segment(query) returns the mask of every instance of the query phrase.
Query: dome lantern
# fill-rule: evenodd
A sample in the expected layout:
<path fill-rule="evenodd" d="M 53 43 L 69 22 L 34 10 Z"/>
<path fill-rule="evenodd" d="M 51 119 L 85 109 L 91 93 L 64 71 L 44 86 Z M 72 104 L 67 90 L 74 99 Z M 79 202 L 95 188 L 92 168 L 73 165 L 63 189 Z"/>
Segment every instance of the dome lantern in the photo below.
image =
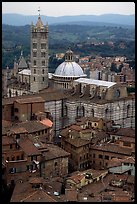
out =
<path fill-rule="evenodd" d="M 73 53 L 70 49 L 70 47 L 67 52 L 65 54 L 65 61 L 68 62 L 72 62 L 73 60 Z"/>

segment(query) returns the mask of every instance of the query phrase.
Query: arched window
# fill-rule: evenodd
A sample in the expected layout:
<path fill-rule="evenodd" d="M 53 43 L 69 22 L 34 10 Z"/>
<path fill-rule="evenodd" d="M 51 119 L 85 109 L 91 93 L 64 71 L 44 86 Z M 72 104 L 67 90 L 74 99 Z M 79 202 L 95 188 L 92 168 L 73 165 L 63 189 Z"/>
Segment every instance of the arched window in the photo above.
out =
<path fill-rule="evenodd" d="M 34 66 L 36 66 L 36 60 L 34 60 Z"/>
<path fill-rule="evenodd" d="M 64 111 L 64 116 L 67 116 L 68 113 L 68 109 L 66 105 L 65 104 Z"/>
<path fill-rule="evenodd" d="M 127 117 L 131 116 L 130 115 L 130 105 L 128 103 L 127 108 Z"/>
<path fill-rule="evenodd" d="M 109 111 L 107 107 L 105 110 L 105 115 L 106 119 L 108 117 L 108 113 Z"/>
<path fill-rule="evenodd" d="M 91 117 L 94 117 L 94 109 L 92 109 L 91 112 Z"/>
<path fill-rule="evenodd" d="M 18 96 L 18 92 L 16 90 L 16 96 Z"/>
<path fill-rule="evenodd" d="M 78 106 L 77 109 L 77 117 L 84 117 L 85 113 L 85 109 L 84 106 Z"/>
<path fill-rule="evenodd" d="M 34 74 L 36 74 L 36 69 L 34 69 Z"/>

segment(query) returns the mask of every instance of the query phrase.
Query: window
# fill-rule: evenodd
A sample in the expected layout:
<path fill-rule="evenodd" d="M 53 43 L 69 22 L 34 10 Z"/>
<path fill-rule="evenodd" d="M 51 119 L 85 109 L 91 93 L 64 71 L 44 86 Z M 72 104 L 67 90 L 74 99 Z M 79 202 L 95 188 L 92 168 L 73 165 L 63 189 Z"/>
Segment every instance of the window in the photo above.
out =
<path fill-rule="evenodd" d="M 18 112 L 18 108 L 15 108 L 14 111 L 17 112 Z"/>
<path fill-rule="evenodd" d="M 37 49 L 37 43 L 33 43 L 33 49 Z"/>
<path fill-rule="evenodd" d="M 91 112 L 91 117 L 94 117 L 94 109 L 92 109 Z"/>
<path fill-rule="evenodd" d="M 34 76 L 34 80 L 35 82 L 35 78 Z"/>
<path fill-rule="evenodd" d="M 95 158 L 95 154 L 93 154 L 93 158 Z"/>
<path fill-rule="evenodd" d="M 94 123 L 95 126 L 98 124 Z"/>
<path fill-rule="evenodd" d="M 102 160 L 103 157 L 104 156 L 99 154 L 99 158 L 101 158 Z"/>
<path fill-rule="evenodd" d="M 34 74 L 36 74 L 36 69 L 34 69 Z"/>
<path fill-rule="evenodd" d="M 35 59 L 33 63 L 34 65 L 35 67 L 36 65 L 36 61 Z"/>
<path fill-rule="evenodd" d="M 16 160 L 19 160 L 20 159 L 18 155 L 16 158 Z"/>
<path fill-rule="evenodd" d="M 15 156 L 12 156 L 12 161 L 16 160 L 15 159 Z"/>
<path fill-rule="evenodd" d="M 26 166 L 27 170 L 29 170 L 29 165 Z"/>
<path fill-rule="evenodd" d="M 18 96 L 18 92 L 16 90 L 16 96 Z"/>
<path fill-rule="evenodd" d="M 42 77 L 42 78 L 44 82 L 44 77 Z"/>
<path fill-rule="evenodd" d="M 37 57 L 37 52 L 33 52 L 33 57 Z"/>
<path fill-rule="evenodd" d="M 10 144 L 10 149 L 12 149 L 12 144 Z"/>
<path fill-rule="evenodd" d="M 41 49 L 46 49 L 46 43 L 42 43 L 41 45 Z"/>
<path fill-rule="evenodd" d="M 105 159 L 108 160 L 109 160 L 109 156 L 105 155 Z"/>
<path fill-rule="evenodd" d="M 41 52 L 41 57 L 46 57 L 46 53 L 45 52 Z"/>
<path fill-rule="evenodd" d="M 127 117 L 131 116 L 130 115 L 130 105 L 127 105 Z"/>
<path fill-rule="evenodd" d="M 42 71 L 42 74 L 44 74 L 44 68 Z"/>
<path fill-rule="evenodd" d="M 56 163 L 55 161 L 54 166 L 57 166 L 57 162 Z"/>
<path fill-rule="evenodd" d="M 45 66 L 45 61 L 42 61 L 42 66 Z"/>

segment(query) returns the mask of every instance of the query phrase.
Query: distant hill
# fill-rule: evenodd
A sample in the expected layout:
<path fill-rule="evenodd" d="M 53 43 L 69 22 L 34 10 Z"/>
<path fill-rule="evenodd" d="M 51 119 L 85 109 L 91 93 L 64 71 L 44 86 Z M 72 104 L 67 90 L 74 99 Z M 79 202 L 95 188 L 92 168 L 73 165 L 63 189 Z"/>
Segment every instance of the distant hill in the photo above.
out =
<path fill-rule="evenodd" d="M 42 20 L 45 25 L 47 21 L 49 25 L 50 24 L 60 24 L 64 23 L 73 24 L 78 24 L 80 25 L 92 23 L 100 26 L 101 25 L 109 25 L 114 26 L 119 25 L 124 26 L 126 25 L 131 26 L 135 26 L 135 15 L 129 15 L 111 14 L 106 14 L 102 15 L 86 15 L 68 16 L 63 16 L 57 17 L 47 16 L 41 15 Z M 31 15 L 29 16 L 17 14 L 2 14 L 2 24 L 4 24 L 18 26 L 30 25 L 32 21 L 35 24 L 37 20 L 38 16 L 36 15 Z"/>

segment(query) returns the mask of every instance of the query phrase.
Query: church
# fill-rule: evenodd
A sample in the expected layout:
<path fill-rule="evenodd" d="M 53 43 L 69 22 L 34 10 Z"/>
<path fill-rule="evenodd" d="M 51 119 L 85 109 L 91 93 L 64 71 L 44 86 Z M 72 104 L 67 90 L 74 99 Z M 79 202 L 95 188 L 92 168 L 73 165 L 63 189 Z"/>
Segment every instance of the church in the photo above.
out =
<path fill-rule="evenodd" d="M 54 126 L 55 136 L 59 137 L 60 132 L 64 126 L 74 123 L 77 118 L 82 117 L 90 117 L 88 116 L 103 118 L 114 121 L 114 123 L 120 125 L 120 127 L 128 127 L 135 128 L 135 94 L 128 94 L 127 91 L 126 85 L 117 83 L 99 80 L 89 79 L 87 78 L 79 64 L 74 61 L 73 54 L 72 50 L 68 49 L 65 54 L 65 61 L 59 65 L 56 69 L 54 74 L 48 73 L 48 24 L 44 26 L 39 13 L 38 19 L 36 25 L 31 24 L 31 46 L 30 63 L 28 64 L 26 63 L 22 52 L 19 62 L 14 62 L 14 66 L 13 71 L 14 79 L 8 84 L 7 89 L 7 97 L 3 100 L 7 100 L 11 97 L 27 97 L 28 95 L 37 96 L 41 96 L 45 101 L 45 111 L 50 113 L 52 117 Z M 51 88 L 49 84 L 52 84 Z"/>

